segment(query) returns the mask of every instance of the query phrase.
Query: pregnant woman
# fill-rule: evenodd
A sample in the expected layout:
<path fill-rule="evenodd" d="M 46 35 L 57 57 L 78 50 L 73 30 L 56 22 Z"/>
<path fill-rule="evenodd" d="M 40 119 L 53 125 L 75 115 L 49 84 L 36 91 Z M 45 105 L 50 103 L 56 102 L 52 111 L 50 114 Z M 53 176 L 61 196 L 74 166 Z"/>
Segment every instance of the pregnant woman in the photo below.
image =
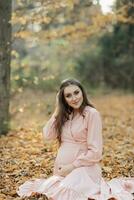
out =
<path fill-rule="evenodd" d="M 27 181 L 22 185 L 19 188 L 17 192 L 19 196 L 23 197 L 30 196 L 35 193 L 45 194 L 49 200 L 86 200 L 90 199 L 99 200 L 133 200 L 134 186 L 134 178 L 116 178 L 106 182 L 102 177 L 101 168 L 99 163 L 102 158 L 102 125 L 100 113 L 96 110 L 92 104 L 88 101 L 87 96 L 83 87 L 79 81 L 74 79 L 67 79 L 62 82 L 59 90 L 57 94 L 56 103 L 56 107 L 54 112 L 49 120 L 43 129 L 43 136 L 44 140 L 49 140 L 58 139 L 59 143 L 59 147 L 56 159 L 54 165 L 53 175 L 47 179 L 38 179 Z"/>

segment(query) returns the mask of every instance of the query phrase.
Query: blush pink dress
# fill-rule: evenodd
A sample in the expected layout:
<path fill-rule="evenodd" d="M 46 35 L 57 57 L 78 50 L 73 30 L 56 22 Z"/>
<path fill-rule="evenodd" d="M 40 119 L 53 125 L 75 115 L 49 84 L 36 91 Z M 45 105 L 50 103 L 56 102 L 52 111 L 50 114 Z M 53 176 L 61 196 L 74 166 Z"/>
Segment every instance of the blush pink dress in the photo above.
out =
<path fill-rule="evenodd" d="M 86 105 L 82 115 L 78 114 L 71 120 L 71 114 L 69 120 L 65 123 L 62 129 L 62 136 L 61 138 L 62 142 L 57 154 L 54 165 L 54 170 L 52 176 L 46 179 L 38 179 L 26 181 L 25 183 L 20 186 L 17 192 L 19 196 L 23 197 L 30 196 L 34 192 L 44 194 L 51 200 L 88 200 L 88 198 L 99 200 L 107 200 L 111 198 L 118 200 L 133 200 L 134 198 L 132 193 L 134 193 L 134 178 L 115 178 L 109 181 L 105 181 L 102 177 L 101 168 L 99 162 L 102 158 L 102 125 L 100 113 L 96 109 Z M 57 135 L 55 128 L 55 118 L 53 114 L 52 116 L 44 127 L 43 130 L 43 134 L 44 140 L 49 140 L 56 139 Z M 65 177 L 58 175 L 58 166 L 65 164 L 73 164 L 76 168 Z"/>

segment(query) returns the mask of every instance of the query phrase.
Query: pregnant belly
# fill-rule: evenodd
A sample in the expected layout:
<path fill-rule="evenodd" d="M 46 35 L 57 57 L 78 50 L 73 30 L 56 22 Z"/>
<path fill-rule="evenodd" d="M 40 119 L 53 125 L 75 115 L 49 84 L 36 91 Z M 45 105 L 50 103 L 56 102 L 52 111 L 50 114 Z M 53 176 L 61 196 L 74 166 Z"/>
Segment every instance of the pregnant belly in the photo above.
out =
<path fill-rule="evenodd" d="M 60 164 L 69 164 L 73 162 L 81 152 L 83 152 L 86 150 L 86 146 L 82 147 L 81 145 L 70 143 L 66 143 L 66 142 L 62 144 L 58 151 L 56 159 L 56 163 L 59 165 Z"/>

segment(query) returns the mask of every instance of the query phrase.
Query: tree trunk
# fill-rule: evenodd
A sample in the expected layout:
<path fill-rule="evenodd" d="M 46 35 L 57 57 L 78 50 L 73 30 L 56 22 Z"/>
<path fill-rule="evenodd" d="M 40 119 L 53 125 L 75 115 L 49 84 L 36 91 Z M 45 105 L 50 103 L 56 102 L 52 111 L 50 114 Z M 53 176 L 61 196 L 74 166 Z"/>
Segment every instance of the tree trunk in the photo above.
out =
<path fill-rule="evenodd" d="M 12 5 L 11 7 L 12 0 L 0 0 L 0 134 L 5 134 L 8 132 L 9 128 L 9 108 L 10 90 L 10 69 L 11 51 L 11 11 Z"/>

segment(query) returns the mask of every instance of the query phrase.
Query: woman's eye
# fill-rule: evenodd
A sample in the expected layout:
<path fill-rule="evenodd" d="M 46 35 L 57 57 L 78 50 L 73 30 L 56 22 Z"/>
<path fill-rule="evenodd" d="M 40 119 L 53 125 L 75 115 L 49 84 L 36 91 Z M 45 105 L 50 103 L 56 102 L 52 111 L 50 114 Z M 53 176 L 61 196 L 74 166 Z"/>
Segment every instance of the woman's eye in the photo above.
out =
<path fill-rule="evenodd" d="M 74 94 L 77 94 L 75 95 L 79 94 L 79 91 L 75 91 Z"/>
<path fill-rule="evenodd" d="M 68 98 L 70 98 L 72 96 L 69 94 L 65 96 Z"/>

